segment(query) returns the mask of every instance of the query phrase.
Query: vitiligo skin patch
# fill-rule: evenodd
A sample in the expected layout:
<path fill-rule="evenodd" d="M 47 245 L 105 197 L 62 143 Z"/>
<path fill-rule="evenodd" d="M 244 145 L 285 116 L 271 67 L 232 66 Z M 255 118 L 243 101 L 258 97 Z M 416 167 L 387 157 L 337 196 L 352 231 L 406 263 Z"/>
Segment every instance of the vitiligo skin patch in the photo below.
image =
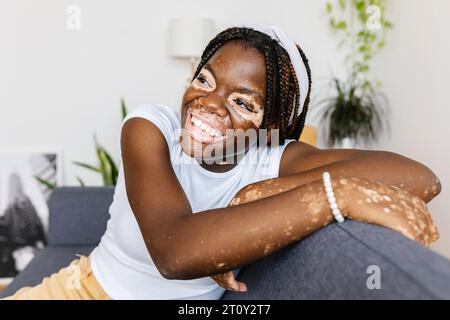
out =
<path fill-rule="evenodd" d="M 394 187 L 375 182 L 363 183 L 358 183 L 358 178 L 352 178 L 352 182 L 348 184 L 346 179 L 339 181 L 342 186 L 349 187 L 359 191 L 359 194 L 365 196 L 366 208 L 360 208 L 360 211 L 365 209 L 368 212 L 372 212 L 373 217 L 370 222 L 382 225 L 386 225 L 410 238 L 414 240 L 420 241 L 427 246 L 438 238 L 438 232 L 425 203 L 423 200 L 398 187 Z M 403 222 L 392 225 L 389 221 L 395 220 Z M 358 199 L 355 204 L 361 205 Z M 439 186 L 435 186 L 435 192 Z"/>
<path fill-rule="evenodd" d="M 419 241 L 427 246 L 438 238 L 438 233 L 424 202 L 419 198 L 397 187 L 389 186 L 379 183 L 356 178 L 342 178 L 334 182 L 335 188 L 341 196 L 345 193 L 345 199 L 352 199 L 348 212 L 346 212 L 347 218 L 363 222 L 387 226 L 414 240 Z M 321 190 L 317 191 L 313 186 L 306 186 L 298 200 L 304 207 L 303 231 L 308 233 L 331 222 L 332 218 L 324 219 L 323 211 L 331 216 L 325 196 Z M 272 196 L 297 188 L 294 183 L 281 183 L 279 179 L 271 179 L 245 188 L 231 201 L 230 206 L 242 204 Z M 282 228 L 282 235 L 272 234 L 265 240 L 259 240 L 254 246 L 260 246 L 266 255 L 275 248 L 283 245 L 284 241 L 273 241 L 273 239 L 293 239 L 296 231 L 295 222 L 286 221 L 288 228 Z"/>

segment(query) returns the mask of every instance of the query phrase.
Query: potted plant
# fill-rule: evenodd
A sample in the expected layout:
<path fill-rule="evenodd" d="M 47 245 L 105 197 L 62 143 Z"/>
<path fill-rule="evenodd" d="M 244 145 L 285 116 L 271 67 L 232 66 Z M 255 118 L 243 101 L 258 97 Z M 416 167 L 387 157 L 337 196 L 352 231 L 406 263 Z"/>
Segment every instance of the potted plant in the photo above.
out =
<path fill-rule="evenodd" d="M 387 21 L 384 16 L 386 0 L 337 0 L 326 4 L 326 9 L 329 19 L 330 28 L 339 36 L 340 40 L 338 47 L 345 50 L 345 62 L 347 73 L 346 79 L 342 80 L 335 77 L 331 80 L 331 85 L 334 92 L 332 96 L 319 101 L 319 114 L 328 146 L 350 148 L 360 145 L 366 145 L 377 140 L 379 134 L 385 127 L 389 127 L 386 111 L 388 107 L 388 102 L 386 98 L 379 90 L 381 83 L 369 78 L 370 64 L 373 58 L 385 45 L 386 32 L 393 27 L 391 22 Z"/>
<path fill-rule="evenodd" d="M 94 133 L 94 138 L 95 150 L 97 158 L 97 164 L 93 165 L 81 162 L 75 161 L 73 162 L 74 164 L 89 170 L 96 172 L 102 176 L 103 184 L 105 186 L 115 186 L 117 182 L 118 174 L 118 166 L 115 162 L 110 154 L 103 146 L 99 144 L 96 138 L 96 136 Z M 126 117 L 127 113 L 127 107 L 124 100 L 121 98 L 121 106 L 122 120 Z M 86 185 L 78 175 L 76 178 L 82 187 Z"/>

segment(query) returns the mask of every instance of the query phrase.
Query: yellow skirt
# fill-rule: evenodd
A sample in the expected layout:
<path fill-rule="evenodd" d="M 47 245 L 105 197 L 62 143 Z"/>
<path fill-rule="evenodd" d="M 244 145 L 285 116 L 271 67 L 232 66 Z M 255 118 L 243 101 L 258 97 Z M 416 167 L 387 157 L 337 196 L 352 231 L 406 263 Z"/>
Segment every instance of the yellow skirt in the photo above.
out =
<path fill-rule="evenodd" d="M 69 266 L 62 269 L 49 277 L 44 278 L 42 282 L 38 285 L 33 287 L 25 287 L 20 289 L 13 295 L 4 299 L 7 300 L 109 300 L 111 299 L 104 291 L 97 281 L 91 269 L 90 258 L 82 255 L 80 258 L 71 262 Z"/>

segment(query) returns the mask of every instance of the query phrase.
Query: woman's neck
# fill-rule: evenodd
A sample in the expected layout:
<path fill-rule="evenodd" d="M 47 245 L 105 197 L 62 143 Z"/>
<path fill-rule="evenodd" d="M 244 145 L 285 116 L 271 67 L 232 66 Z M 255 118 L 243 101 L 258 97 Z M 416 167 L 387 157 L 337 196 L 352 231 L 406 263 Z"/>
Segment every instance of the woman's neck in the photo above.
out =
<path fill-rule="evenodd" d="M 213 162 L 215 163 L 208 163 L 204 161 L 197 160 L 198 163 L 205 169 L 209 171 L 217 173 L 221 173 L 229 171 L 236 167 L 243 158 L 242 154 L 235 154 L 231 159 L 229 158 L 224 158 L 222 162 L 216 161 Z M 244 156 L 248 153 L 248 148 L 244 151 Z"/>
<path fill-rule="evenodd" d="M 231 170 L 238 165 L 237 164 L 237 163 L 230 164 L 226 163 L 216 164 L 217 163 L 211 164 L 207 164 L 203 162 L 199 164 L 205 169 L 209 171 L 217 173 L 221 173 L 226 172 Z"/>

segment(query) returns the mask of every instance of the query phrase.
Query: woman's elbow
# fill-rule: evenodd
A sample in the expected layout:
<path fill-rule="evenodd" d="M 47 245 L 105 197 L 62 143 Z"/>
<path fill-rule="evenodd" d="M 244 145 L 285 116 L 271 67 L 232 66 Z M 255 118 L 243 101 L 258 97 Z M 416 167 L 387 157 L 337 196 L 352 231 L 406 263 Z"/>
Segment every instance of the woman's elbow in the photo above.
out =
<path fill-rule="evenodd" d="M 438 177 L 430 170 L 431 180 L 433 181 L 429 184 L 430 200 L 431 200 L 438 195 L 439 195 L 442 190 L 442 186 L 440 181 Z"/>
<path fill-rule="evenodd" d="M 433 197 L 437 196 L 441 191 L 442 187 L 439 179 L 435 173 L 428 167 L 422 163 L 415 160 L 399 154 L 387 151 L 383 152 L 389 156 L 397 159 L 395 163 L 397 163 L 401 166 L 405 166 L 404 168 L 408 170 L 403 173 L 412 177 L 416 182 L 423 190 L 424 194 Z"/>
<path fill-rule="evenodd" d="M 441 193 L 442 187 L 440 180 L 436 174 L 428 167 L 422 163 L 418 163 L 418 171 L 421 178 L 418 182 L 421 184 L 421 189 L 423 193 L 423 197 L 422 198 L 426 200 L 427 203 Z"/>
<path fill-rule="evenodd" d="M 166 254 L 155 257 L 154 261 L 155 265 L 162 277 L 169 280 L 189 280 L 194 279 L 199 277 L 193 270 L 195 269 L 189 261 L 189 257 L 185 258 L 184 259 L 183 255 L 173 251 L 167 251 Z"/>
<path fill-rule="evenodd" d="M 166 254 L 152 255 L 152 259 L 157 269 L 163 278 L 170 280 L 174 280 L 179 279 L 182 272 L 181 267 L 177 264 L 178 260 L 174 256 L 169 253 Z"/>
<path fill-rule="evenodd" d="M 431 200 L 441 193 L 442 187 L 440 180 L 436 174 L 429 168 L 426 166 L 422 164 L 420 164 L 422 175 L 421 173 L 422 180 L 421 178 L 423 194 L 424 198 L 426 198 L 427 202 L 431 201 Z"/>
<path fill-rule="evenodd" d="M 183 266 L 175 266 L 171 263 L 172 264 L 164 265 L 158 265 L 157 268 L 159 272 L 165 279 L 172 280 L 190 280 L 198 278 L 203 276 L 197 276 L 193 273 L 188 270 L 188 268 L 184 268 Z"/>
<path fill-rule="evenodd" d="M 155 260 L 155 265 L 157 269 L 163 278 L 170 280 L 174 280 L 178 278 L 177 276 L 177 272 L 176 271 L 170 264 L 158 263 Z"/>

